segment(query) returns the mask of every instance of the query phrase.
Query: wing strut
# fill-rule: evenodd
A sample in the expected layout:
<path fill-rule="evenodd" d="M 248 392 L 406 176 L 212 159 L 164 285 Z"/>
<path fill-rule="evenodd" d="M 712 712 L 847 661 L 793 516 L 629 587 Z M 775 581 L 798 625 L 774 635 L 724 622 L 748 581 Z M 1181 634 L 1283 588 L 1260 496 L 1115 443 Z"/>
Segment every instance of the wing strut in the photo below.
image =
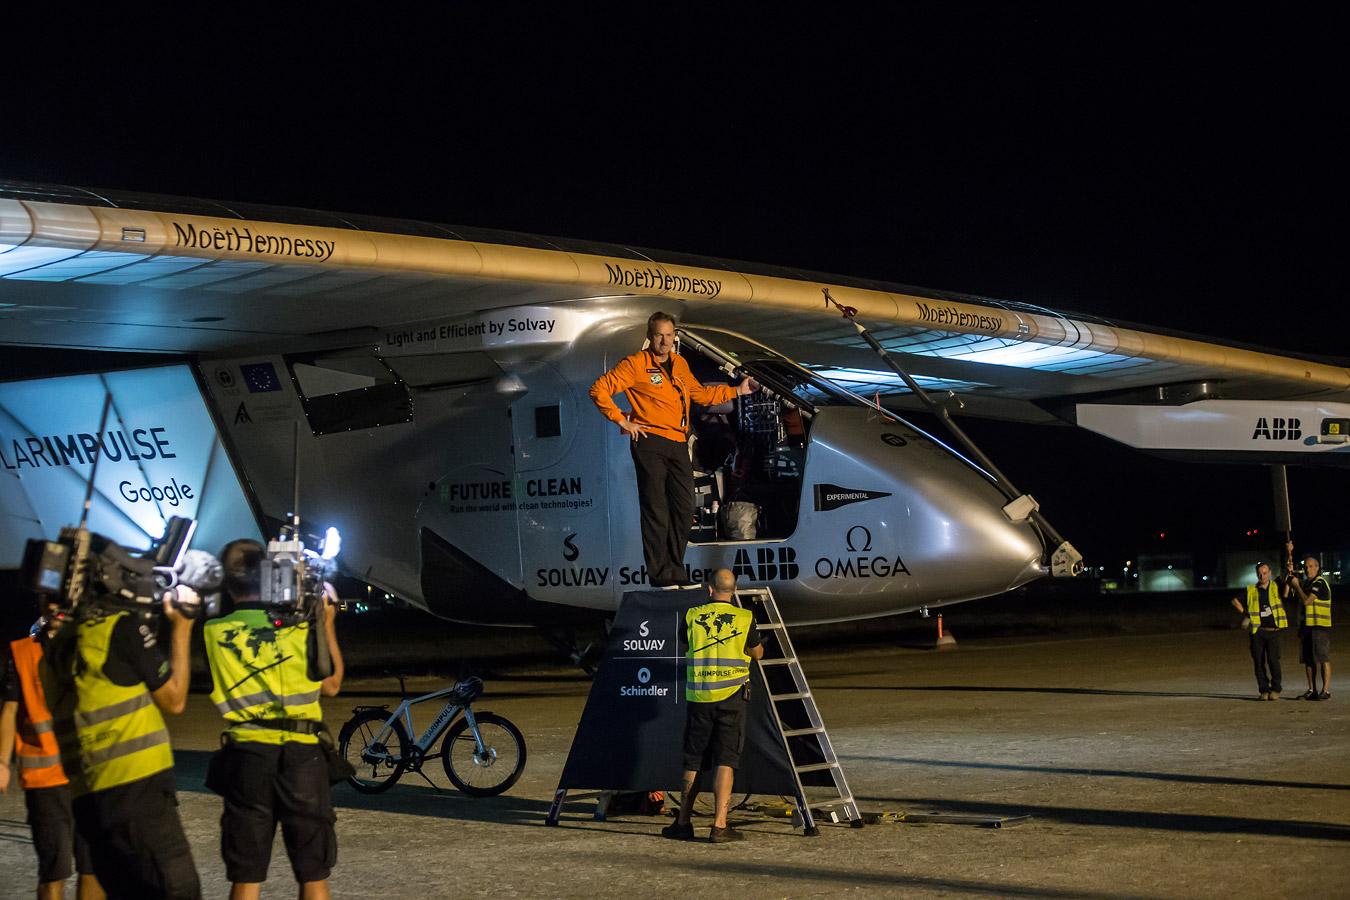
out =
<path fill-rule="evenodd" d="M 895 360 L 878 340 L 857 320 L 855 308 L 841 304 L 832 297 L 828 288 L 821 288 L 826 305 L 835 307 L 855 328 L 858 333 L 891 369 L 899 376 L 914 395 L 936 416 L 942 421 L 948 430 L 977 463 L 990 474 L 999 489 L 1009 501 L 1002 509 L 1012 521 L 1022 521 L 1030 517 L 1047 540 L 1047 544 L 1055 547 L 1050 559 L 1051 574 L 1056 577 L 1072 577 L 1081 573 L 1083 566 L 1081 554 L 1059 534 L 1040 512 L 1038 503 L 1028 494 L 1021 493 L 1010 480 L 979 448 L 951 417 L 947 403 L 934 400 Z M 959 401 L 950 391 L 948 397 L 960 405 Z"/>

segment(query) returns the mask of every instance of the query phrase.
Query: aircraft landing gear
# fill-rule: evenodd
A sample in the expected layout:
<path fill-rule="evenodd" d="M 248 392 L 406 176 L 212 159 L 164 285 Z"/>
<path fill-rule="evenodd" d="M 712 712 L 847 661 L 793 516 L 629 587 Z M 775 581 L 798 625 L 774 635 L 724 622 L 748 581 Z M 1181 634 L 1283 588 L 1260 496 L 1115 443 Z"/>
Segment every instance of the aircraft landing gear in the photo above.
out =
<path fill-rule="evenodd" d="M 594 675 L 604 650 L 603 644 L 594 640 L 579 639 L 574 629 L 539 626 L 537 630 L 548 642 L 588 675 Z"/>

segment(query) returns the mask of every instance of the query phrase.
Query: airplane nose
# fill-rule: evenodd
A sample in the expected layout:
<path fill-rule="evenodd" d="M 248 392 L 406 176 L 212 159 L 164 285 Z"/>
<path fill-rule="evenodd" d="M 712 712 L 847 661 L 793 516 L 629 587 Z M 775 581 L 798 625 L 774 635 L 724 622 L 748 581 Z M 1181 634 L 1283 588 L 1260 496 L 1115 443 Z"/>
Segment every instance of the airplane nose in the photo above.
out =
<path fill-rule="evenodd" d="M 820 551 L 805 562 L 813 564 L 823 593 L 853 594 L 857 603 L 872 594 L 875 614 L 979 598 L 1001 593 L 1045 575 L 1046 548 L 1037 529 L 1028 521 L 1014 522 L 1002 511 L 1007 501 L 991 480 L 938 441 L 900 423 L 880 420 L 861 411 L 823 408 L 814 421 L 806 473 L 809 480 L 890 495 L 841 508 L 814 510 L 809 531 Z"/>

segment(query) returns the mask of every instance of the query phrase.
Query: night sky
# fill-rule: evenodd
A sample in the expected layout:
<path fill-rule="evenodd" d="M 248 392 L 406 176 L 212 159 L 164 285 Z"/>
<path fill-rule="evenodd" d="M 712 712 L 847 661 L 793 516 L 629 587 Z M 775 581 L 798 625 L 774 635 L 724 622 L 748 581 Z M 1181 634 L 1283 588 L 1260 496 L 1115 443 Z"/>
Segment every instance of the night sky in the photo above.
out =
<path fill-rule="evenodd" d="M 869 277 L 1020 301 L 1324 356 L 1350 357 L 1341 273 L 1347 149 L 1341 21 L 1331 13 L 1236 19 L 1222 7 L 1185 13 L 1166 6 L 1056 16 L 1003 8 L 925 6 L 821 18 L 814 7 L 754 16 L 722 7 L 667 4 L 636 19 L 623 5 L 516 11 L 482 19 L 449 4 L 439 17 L 340 21 L 338 7 L 306 7 L 300 17 L 108 19 L 77 35 L 69 22 L 12 26 L 8 40 L 28 49 L 9 66 L 0 122 L 0 177 L 367 213 L 602 240 Z M 1086 554 L 1108 564 L 1145 548 L 1165 529 L 1174 543 L 1239 543 L 1246 528 L 1273 526 L 1267 471 L 1258 467 L 1166 464 L 1072 430 L 976 425 L 988 451 Z M 1345 471 L 1291 471 L 1296 531 L 1306 543 L 1347 543 Z"/>

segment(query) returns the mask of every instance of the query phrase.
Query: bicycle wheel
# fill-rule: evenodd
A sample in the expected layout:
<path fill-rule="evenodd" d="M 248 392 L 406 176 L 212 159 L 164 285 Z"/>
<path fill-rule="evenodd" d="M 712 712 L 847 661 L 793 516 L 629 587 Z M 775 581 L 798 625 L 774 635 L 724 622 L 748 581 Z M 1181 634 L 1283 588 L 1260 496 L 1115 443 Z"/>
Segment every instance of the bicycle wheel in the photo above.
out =
<path fill-rule="evenodd" d="M 358 791 L 370 794 L 380 793 L 393 786 L 398 781 L 406 766 L 406 747 L 410 744 L 401 721 L 394 719 L 382 742 L 376 743 L 375 738 L 383 729 L 390 716 L 389 711 L 378 709 L 359 710 L 341 729 L 339 737 L 339 752 L 355 769 L 357 773 L 346 780 Z"/>
<path fill-rule="evenodd" d="M 447 733 L 442 749 L 442 759 L 447 776 L 456 788 L 469 795 L 481 797 L 498 795 L 514 785 L 524 770 L 526 759 L 525 741 L 517 727 L 507 719 L 490 712 L 474 714 L 486 752 L 479 755 L 474 737 L 466 718 L 461 717 Z"/>

